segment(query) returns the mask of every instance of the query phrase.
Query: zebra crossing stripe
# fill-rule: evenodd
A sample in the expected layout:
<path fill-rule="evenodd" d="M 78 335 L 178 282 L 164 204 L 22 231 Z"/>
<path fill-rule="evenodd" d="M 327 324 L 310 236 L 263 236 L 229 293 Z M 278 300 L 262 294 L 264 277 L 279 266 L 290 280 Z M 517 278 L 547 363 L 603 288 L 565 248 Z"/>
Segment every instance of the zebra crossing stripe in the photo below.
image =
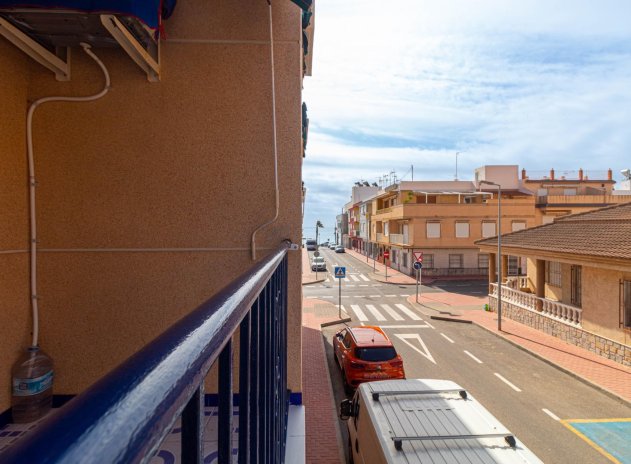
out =
<path fill-rule="evenodd" d="M 374 305 L 366 305 L 366 307 L 373 315 L 378 321 L 385 321 L 386 319 L 377 309 Z"/>
<path fill-rule="evenodd" d="M 370 281 L 370 279 L 365 276 L 366 275 L 360 274 L 360 278 L 365 281 Z"/>
<path fill-rule="evenodd" d="M 381 304 L 382 308 L 395 320 L 399 321 L 404 320 L 404 318 L 398 314 L 395 310 L 388 305 L 386 304 Z"/>
<path fill-rule="evenodd" d="M 368 317 L 366 315 L 361 309 L 359 306 L 360 305 L 351 305 L 351 308 L 355 313 L 360 321 L 368 321 Z"/>
<path fill-rule="evenodd" d="M 413 320 L 422 320 L 417 314 L 412 311 L 402 304 L 395 304 L 396 307 Z"/>
<path fill-rule="evenodd" d="M 361 280 L 355 275 L 350 275 L 351 279 L 356 282 L 358 282 Z"/>

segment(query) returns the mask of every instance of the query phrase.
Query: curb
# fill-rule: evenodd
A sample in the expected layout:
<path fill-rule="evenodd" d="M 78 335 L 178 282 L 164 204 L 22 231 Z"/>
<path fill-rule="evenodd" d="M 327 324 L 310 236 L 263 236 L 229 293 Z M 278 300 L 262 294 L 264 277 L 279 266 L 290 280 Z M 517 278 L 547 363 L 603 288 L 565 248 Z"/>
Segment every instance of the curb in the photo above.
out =
<path fill-rule="evenodd" d="M 449 322 L 466 323 L 470 324 L 474 322 L 472 320 L 462 319 L 457 319 L 444 316 L 439 316 L 432 315 L 431 314 L 430 319 L 435 320 L 447 321 Z"/>
<path fill-rule="evenodd" d="M 314 284 L 323 282 L 327 279 L 320 279 L 318 280 L 306 282 L 302 282 L 302 286 Z"/>
<path fill-rule="evenodd" d="M 324 322 L 320 324 L 320 327 L 327 327 L 343 323 L 351 322 L 351 318 L 349 317 L 345 318 Z"/>
<path fill-rule="evenodd" d="M 584 383 L 585 384 L 594 388 L 600 391 L 613 399 L 624 403 L 629 406 L 631 406 L 631 400 L 625 398 L 614 392 L 564 367 L 559 365 L 543 356 L 525 347 L 478 323 L 474 322 L 475 325 L 481 328 L 521 350 L 535 357 L 553 367 Z"/>

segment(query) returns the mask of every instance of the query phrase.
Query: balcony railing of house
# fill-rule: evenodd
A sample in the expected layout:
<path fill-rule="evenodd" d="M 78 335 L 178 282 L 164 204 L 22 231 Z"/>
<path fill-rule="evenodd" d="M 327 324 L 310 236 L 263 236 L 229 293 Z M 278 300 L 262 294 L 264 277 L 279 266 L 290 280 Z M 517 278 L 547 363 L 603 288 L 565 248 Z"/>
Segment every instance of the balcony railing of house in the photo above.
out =
<path fill-rule="evenodd" d="M 577 307 L 565 304 L 560 302 L 539 297 L 531 293 L 524 292 L 502 285 L 502 300 L 520 307 L 529 311 L 532 311 L 570 325 L 577 326 L 581 326 L 582 309 Z M 491 291 L 490 296 L 492 305 L 495 309 L 497 298 L 497 284 L 490 283 Z M 541 311 L 537 311 L 537 301 L 541 301 Z"/>
<path fill-rule="evenodd" d="M 402 244 L 405 245 L 409 244 L 408 239 L 408 235 L 404 234 L 390 234 L 389 237 L 390 239 L 390 243 Z"/>
<path fill-rule="evenodd" d="M 389 208 L 378 209 L 376 212 L 377 215 L 387 213 L 392 211 L 392 207 L 387 207 Z"/>
<path fill-rule="evenodd" d="M 382 243 L 390 243 L 389 236 L 384 234 L 385 233 L 376 233 L 376 241 Z"/>
<path fill-rule="evenodd" d="M 144 463 L 150 460 L 176 422 L 181 417 L 181 463 L 203 463 L 204 380 L 214 363 L 218 360 L 218 433 L 211 440 L 218 440 L 218 463 L 233 463 L 232 423 L 233 419 L 233 335 L 239 332 L 239 365 L 238 462 L 280 463 L 284 461 L 289 400 L 287 385 L 287 244 L 283 244 L 264 263 L 241 276 L 209 300 L 183 318 L 158 337 L 43 422 L 34 430 L 4 451 L 0 459 L 4 463 L 74 463 L 79 462 Z"/>
<path fill-rule="evenodd" d="M 557 195 L 537 196 L 536 203 L 537 206 L 557 206 L 562 205 L 573 206 L 590 205 L 603 206 L 620 203 L 631 200 L 631 195 L 617 195 L 594 194 L 590 195 Z"/>

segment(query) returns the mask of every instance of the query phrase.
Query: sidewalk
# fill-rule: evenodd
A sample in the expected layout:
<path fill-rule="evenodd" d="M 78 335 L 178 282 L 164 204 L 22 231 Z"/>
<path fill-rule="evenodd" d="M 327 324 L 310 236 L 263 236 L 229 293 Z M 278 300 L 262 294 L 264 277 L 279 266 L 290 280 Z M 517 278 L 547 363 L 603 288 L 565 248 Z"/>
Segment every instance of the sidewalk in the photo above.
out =
<path fill-rule="evenodd" d="M 361 261 L 366 263 L 374 268 L 374 272 L 369 273 L 370 278 L 384 283 L 408 285 L 412 285 L 416 284 L 416 279 L 400 272 L 388 266 L 387 271 L 387 279 L 386 276 L 386 266 L 378 261 L 375 261 L 359 253 L 353 250 L 346 249 L 346 254 Z M 422 277 L 422 283 L 426 285 L 434 281 L 432 280 L 434 279 Z"/>

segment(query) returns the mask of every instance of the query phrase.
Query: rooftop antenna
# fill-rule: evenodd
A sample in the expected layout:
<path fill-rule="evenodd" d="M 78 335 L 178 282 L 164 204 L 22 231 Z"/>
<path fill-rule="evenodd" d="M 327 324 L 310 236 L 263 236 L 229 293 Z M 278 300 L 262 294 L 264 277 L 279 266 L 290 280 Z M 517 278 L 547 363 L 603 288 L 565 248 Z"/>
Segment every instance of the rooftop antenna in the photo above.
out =
<path fill-rule="evenodd" d="M 458 156 L 460 153 L 461 152 L 456 152 L 456 166 L 455 181 L 458 181 Z"/>
<path fill-rule="evenodd" d="M 624 176 L 625 180 L 631 180 L 631 170 L 627 168 L 620 171 L 620 173 Z"/>

